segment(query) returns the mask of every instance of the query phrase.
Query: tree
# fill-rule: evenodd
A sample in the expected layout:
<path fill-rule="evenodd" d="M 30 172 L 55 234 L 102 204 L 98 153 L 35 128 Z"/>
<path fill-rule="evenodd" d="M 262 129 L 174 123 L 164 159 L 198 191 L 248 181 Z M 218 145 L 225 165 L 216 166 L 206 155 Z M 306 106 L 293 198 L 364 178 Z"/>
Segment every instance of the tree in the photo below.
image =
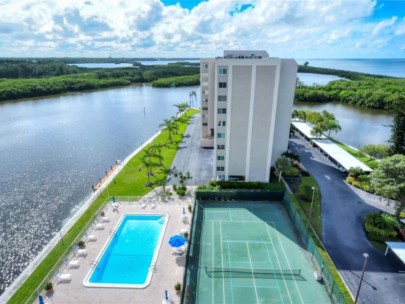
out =
<path fill-rule="evenodd" d="M 386 145 L 380 144 L 375 144 L 377 145 L 371 144 L 367 145 L 366 145 L 361 148 L 360 151 L 361 152 L 369 156 L 370 157 L 368 161 L 372 160 L 373 159 L 382 159 L 388 157 L 390 154 L 390 147 Z"/>
<path fill-rule="evenodd" d="M 291 170 L 292 167 L 291 162 L 287 157 L 283 156 L 282 156 L 278 158 L 275 163 L 275 167 L 279 175 L 279 181 L 281 181 L 281 177 L 282 173 Z"/>
<path fill-rule="evenodd" d="M 323 133 L 325 130 L 322 124 L 320 123 L 317 124 L 313 127 L 311 131 L 311 135 L 315 137 L 316 138 L 320 138 L 323 134 Z"/>
<path fill-rule="evenodd" d="M 146 168 L 147 182 L 146 186 L 148 187 L 152 186 L 151 179 L 150 181 L 150 176 L 154 175 L 153 171 L 153 167 L 155 167 L 159 164 L 154 160 L 157 156 L 153 147 L 154 146 L 149 146 L 151 147 L 146 148 L 143 150 L 144 154 L 141 158 L 141 162 L 145 165 Z"/>
<path fill-rule="evenodd" d="M 307 61 L 305 61 L 304 65 L 306 68 L 309 64 L 309 62 Z"/>
<path fill-rule="evenodd" d="M 383 159 L 379 164 L 377 168 L 371 173 L 370 178 L 370 184 L 376 191 L 384 196 L 388 204 L 389 205 L 393 205 L 395 209 L 395 215 L 398 217 L 400 213 L 405 207 L 405 155 L 396 154 L 390 157 Z"/>
<path fill-rule="evenodd" d="M 178 111 L 177 109 L 177 113 L 178 115 L 186 111 L 190 106 L 186 103 L 179 103 L 181 104 L 176 104 L 173 106 L 177 107 Z"/>
<path fill-rule="evenodd" d="M 186 181 L 192 179 L 192 177 L 191 173 L 187 171 L 187 172 L 184 173 L 180 171 L 175 171 L 173 176 L 179 179 L 179 182 L 182 187 L 186 187 Z"/>
<path fill-rule="evenodd" d="M 335 132 L 336 133 L 342 129 L 338 121 L 334 119 L 328 119 L 323 122 L 323 123 L 325 131 L 328 131 L 328 138 L 330 135 L 331 131 Z"/>
<path fill-rule="evenodd" d="M 399 99 L 398 101 L 394 102 L 392 107 L 393 115 L 393 123 L 391 126 L 391 137 L 389 141 L 392 143 L 392 154 L 405 154 L 405 99 Z"/>
<path fill-rule="evenodd" d="M 172 134 L 176 134 L 174 133 L 178 131 L 178 128 L 179 130 L 177 123 L 171 119 L 164 119 L 163 123 L 158 126 L 163 127 L 168 131 L 169 137 L 170 144 L 171 143 L 173 143 L 172 136 Z"/>

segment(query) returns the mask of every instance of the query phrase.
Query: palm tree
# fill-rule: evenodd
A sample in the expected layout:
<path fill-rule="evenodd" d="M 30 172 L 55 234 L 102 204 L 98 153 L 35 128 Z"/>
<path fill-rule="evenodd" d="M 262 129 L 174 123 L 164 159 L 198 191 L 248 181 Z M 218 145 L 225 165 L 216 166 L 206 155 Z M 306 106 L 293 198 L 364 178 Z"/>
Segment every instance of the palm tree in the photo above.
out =
<path fill-rule="evenodd" d="M 163 123 L 159 125 L 159 127 L 163 127 L 168 131 L 169 135 L 169 140 L 171 144 L 172 142 L 173 144 L 172 135 L 175 130 L 178 130 L 178 125 L 171 119 L 164 119 Z"/>
<path fill-rule="evenodd" d="M 279 181 L 281 181 L 281 177 L 282 173 L 291 170 L 291 166 L 292 167 L 290 159 L 284 156 L 282 156 L 278 158 L 275 163 L 275 167 L 279 174 Z"/>
<path fill-rule="evenodd" d="M 157 159 L 158 159 L 160 167 L 161 166 L 163 166 L 163 162 L 162 149 L 167 145 L 163 144 L 154 144 L 150 146 L 150 148 L 154 153 L 153 157 Z"/>

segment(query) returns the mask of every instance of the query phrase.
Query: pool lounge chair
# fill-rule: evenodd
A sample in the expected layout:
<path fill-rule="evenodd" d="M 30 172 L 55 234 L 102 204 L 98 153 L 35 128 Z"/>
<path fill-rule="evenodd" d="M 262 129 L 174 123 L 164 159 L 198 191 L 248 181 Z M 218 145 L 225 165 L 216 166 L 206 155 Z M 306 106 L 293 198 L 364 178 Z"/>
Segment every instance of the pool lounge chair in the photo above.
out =
<path fill-rule="evenodd" d="M 115 202 L 111 204 L 113 212 L 114 211 L 118 211 L 119 204 L 116 202 Z"/>
<path fill-rule="evenodd" d="M 83 257 L 87 256 L 87 252 L 86 249 L 78 249 L 76 253 L 77 256 L 81 256 Z"/>
<path fill-rule="evenodd" d="M 99 230 L 103 230 L 104 229 L 104 225 L 100 223 L 97 223 L 96 226 L 96 228 L 94 229 Z"/>
<path fill-rule="evenodd" d="M 156 203 L 154 202 L 151 203 L 151 208 L 154 208 L 152 209 L 156 208 Z"/>
<path fill-rule="evenodd" d="M 71 281 L 72 280 L 71 275 L 71 274 L 66 273 L 64 274 L 58 274 L 56 279 L 57 283 L 57 284 L 62 283 L 67 283 Z"/>
<path fill-rule="evenodd" d="M 97 240 L 97 239 L 96 235 L 90 234 L 92 235 L 88 235 L 87 238 L 88 241 L 93 241 L 93 242 Z"/>
<path fill-rule="evenodd" d="M 145 209 L 147 205 L 143 200 L 141 203 L 142 210 L 143 209 Z"/>
<path fill-rule="evenodd" d="M 102 218 L 101 216 L 101 221 L 104 222 L 109 222 L 110 220 L 108 217 L 104 216 Z"/>
<path fill-rule="evenodd" d="M 187 215 L 183 214 L 182 214 L 181 218 L 183 223 L 186 224 L 188 224 L 188 219 Z"/>
<path fill-rule="evenodd" d="M 72 260 L 67 263 L 67 267 L 68 269 L 75 268 L 79 268 L 80 265 L 79 260 Z"/>

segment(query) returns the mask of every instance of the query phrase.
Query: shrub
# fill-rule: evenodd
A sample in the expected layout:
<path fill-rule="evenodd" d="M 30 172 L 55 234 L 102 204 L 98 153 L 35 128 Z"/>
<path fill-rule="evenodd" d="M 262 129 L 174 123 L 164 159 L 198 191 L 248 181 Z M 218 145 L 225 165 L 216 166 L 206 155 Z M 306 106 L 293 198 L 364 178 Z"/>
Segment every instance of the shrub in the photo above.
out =
<path fill-rule="evenodd" d="M 53 289 L 53 285 L 52 282 L 48 282 L 44 287 L 45 290 L 47 291 L 51 291 Z"/>
<path fill-rule="evenodd" d="M 401 211 L 399 217 L 400 219 L 404 219 L 405 217 L 405 211 Z"/>
<path fill-rule="evenodd" d="M 310 173 L 308 171 L 304 170 L 302 170 L 301 173 L 302 176 L 310 176 Z"/>
<path fill-rule="evenodd" d="M 357 180 L 353 177 L 349 176 L 346 178 L 346 182 L 349 184 L 353 185 L 353 181 L 354 182 Z"/>
<path fill-rule="evenodd" d="M 377 213 L 371 212 L 366 215 L 364 224 L 364 228 L 368 235 L 371 240 L 383 242 L 389 240 L 396 239 L 397 233 L 395 229 L 400 226 L 396 218 L 391 215 L 384 213 Z"/>
<path fill-rule="evenodd" d="M 359 167 L 353 167 L 349 169 L 349 176 L 352 177 L 356 178 L 364 173 L 362 169 Z"/>
<path fill-rule="evenodd" d="M 186 189 L 180 187 L 178 188 L 177 188 L 176 192 L 178 196 L 185 196 L 186 192 Z"/>
<path fill-rule="evenodd" d="M 299 169 L 295 167 L 293 167 L 282 175 L 285 175 L 283 176 L 291 177 L 295 177 L 299 175 Z"/>
<path fill-rule="evenodd" d="M 215 187 L 217 186 L 217 182 L 215 180 L 211 180 L 210 182 L 209 180 L 208 186 Z"/>
<path fill-rule="evenodd" d="M 175 184 L 173 184 L 172 187 L 174 191 L 177 191 L 177 185 Z"/>

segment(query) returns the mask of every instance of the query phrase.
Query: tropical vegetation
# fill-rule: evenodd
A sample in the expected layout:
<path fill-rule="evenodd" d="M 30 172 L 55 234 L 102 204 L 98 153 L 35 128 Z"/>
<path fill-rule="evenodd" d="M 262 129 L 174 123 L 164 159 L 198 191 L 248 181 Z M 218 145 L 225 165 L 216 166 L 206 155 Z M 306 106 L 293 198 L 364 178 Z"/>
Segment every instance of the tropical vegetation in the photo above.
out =
<path fill-rule="evenodd" d="M 41 61 L 9 60 L 4 62 L 4 68 L 0 63 L 0 101 L 42 96 L 71 92 L 103 88 L 129 85 L 135 83 L 152 82 L 160 78 L 193 75 L 193 78 L 199 72 L 199 68 L 194 66 L 175 64 L 177 65 L 147 66 L 139 66 L 132 68 L 100 69 L 93 69 L 79 68 L 75 66 L 66 65 L 61 61 L 57 60 Z"/>

